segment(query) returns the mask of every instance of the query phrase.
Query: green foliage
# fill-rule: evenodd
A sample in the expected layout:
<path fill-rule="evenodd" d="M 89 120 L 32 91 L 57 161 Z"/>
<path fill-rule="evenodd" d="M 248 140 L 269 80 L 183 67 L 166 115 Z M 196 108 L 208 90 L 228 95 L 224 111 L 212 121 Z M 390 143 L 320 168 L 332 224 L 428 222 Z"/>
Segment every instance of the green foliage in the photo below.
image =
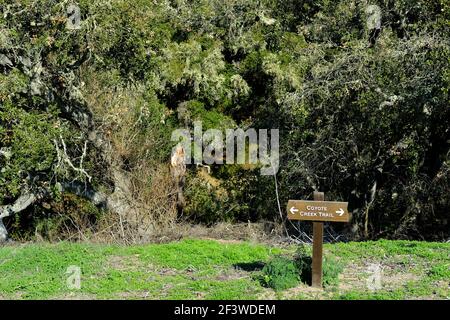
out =
<path fill-rule="evenodd" d="M 89 234 L 79 234 L 81 228 L 86 233 L 97 231 L 97 223 L 104 212 L 88 200 L 69 193 L 65 193 L 50 203 L 45 203 L 43 207 L 45 211 L 37 212 L 33 215 L 36 225 L 34 231 L 44 238 L 53 241 L 68 238 L 77 238 L 81 240 L 89 237 Z"/>
<path fill-rule="evenodd" d="M 324 287 L 332 287 L 338 285 L 339 279 L 339 275 L 343 270 L 344 264 L 331 255 L 325 255 L 323 259 L 322 269 L 322 281 Z M 308 249 L 305 246 L 301 245 L 297 249 L 296 254 L 294 258 L 297 268 L 301 274 L 301 278 L 302 282 L 311 284 L 312 270 L 312 258 Z"/>
<path fill-rule="evenodd" d="M 294 287 L 299 283 L 300 278 L 299 271 L 295 263 L 291 259 L 281 256 L 277 256 L 267 263 L 262 270 L 262 280 L 263 284 L 277 291 L 284 290 L 289 288 Z"/>
<path fill-rule="evenodd" d="M 450 204 L 449 113 L 449 2 L 442 0 L 365 1 L 343 0 L 336 1 L 252 0 L 140 1 L 113 0 L 107 5 L 101 1 L 80 0 L 81 28 L 73 31 L 66 28 L 67 14 L 65 4 L 55 0 L 31 1 L 0 0 L 0 204 L 11 204 L 25 187 L 44 187 L 51 190 L 56 181 L 86 181 L 82 174 L 59 164 L 54 140 L 65 139 L 70 159 L 79 163 L 84 151 L 85 127 L 100 127 L 124 164 L 123 168 L 134 176 L 145 175 L 141 182 L 133 181 L 139 191 L 146 190 L 156 168 L 165 165 L 170 155 L 170 133 L 173 128 L 192 126 L 176 114 L 179 106 L 185 103 L 192 120 L 201 120 L 205 130 L 235 127 L 280 128 L 281 163 L 278 175 L 280 202 L 284 204 L 289 197 L 309 198 L 313 189 L 325 191 L 329 199 L 349 201 L 353 216 L 351 238 L 376 237 L 442 239 L 448 237 L 449 223 L 447 217 Z M 187 180 L 185 213 L 198 221 L 278 219 L 278 208 L 272 180 L 245 168 L 214 166 L 207 182 L 191 168 Z M 83 163 L 98 188 L 111 188 L 101 152 L 88 143 Z M 368 27 L 368 5 L 380 6 L 381 28 L 378 34 Z M 93 112 L 93 122 L 68 115 Z"/>
<path fill-rule="evenodd" d="M 94 179 L 93 183 L 98 184 L 96 169 L 100 176 L 102 171 L 96 167 L 101 161 L 94 165 L 95 152 L 90 144 L 85 144 L 87 138 L 79 126 L 90 125 L 81 116 L 77 124 L 69 115 L 71 109 L 83 110 L 79 88 L 80 82 L 73 70 L 87 58 L 87 53 L 83 38 L 83 30 L 79 34 L 65 30 L 64 19 L 67 10 L 56 1 L 48 0 L 37 5 L 32 1 L 25 1 L 17 4 L 10 1 L 0 1 L 0 28 L 2 36 L 0 47 L 2 54 L 0 69 L 0 151 L 0 205 L 12 204 L 22 193 L 32 191 L 45 195 L 46 200 L 55 200 L 58 195 L 55 186 L 56 182 L 73 181 L 87 182 L 87 176 L 76 170 L 65 160 L 69 159 L 77 165 L 81 163 Z M 11 232 L 19 238 L 27 238 L 35 226 L 58 213 L 42 214 L 45 209 L 39 204 L 22 215 L 10 218 Z"/>
<path fill-rule="evenodd" d="M 344 268 L 344 265 L 338 260 L 332 256 L 330 256 L 326 255 L 323 262 L 323 279 L 322 279 L 324 287 L 328 287 L 337 286 L 339 282 L 339 276 L 342 272 Z"/>
<path fill-rule="evenodd" d="M 207 181 L 199 177 L 187 176 L 187 184 L 185 190 L 185 196 L 188 201 L 184 210 L 188 217 L 193 220 L 198 222 L 202 222 L 207 224 L 211 224 L 217 221 L 229 221 L 233 219 L 232 214 L 227 213 L 227 195 L 217 190 Z"/>
<path fill-rule="evenodd" d="M 225 136 L 225 129 L 232 129 L 236 126 L 233 119 L 216 110 L 206 110 L 205 105 L 201 102 L 195 100 L 187 101 L 187 109 L 190 115 L 192 121 L 201 121 L 203 131 L 210 129 L 222 130 L 224 138 Z"/>
<path fill-rule="evenodd" d="M 299 271 L 299 272 L 302 282 L 311 284 L 312 270 L 312 258 L 309 252 L 308 253 L 307 247 L 303 245 L 299 245 L 296 251 L 296 253 L 294 259 L 296 266 Z"/>
<path fill-rule="evenodd" d="M 300 281 L 309 285 L 311 284 L 312 270 L 312 258 L 307 247 L 302 245 L 297 248 L 294 258 L 292 259 L 282 256 L 276 256 L 269 262 L 265 266 L 262 271 L 261 281 L 264 285 L 272 288 L 278 291 L 296 286 Z M 337 286 L 339 279 L 339 275 L 342 271 L 344 266 L 342 263 L 332 256 L 325 256 L 323 263 L 323 271 L 322 280 L 324 288 Z"/>
<path fill-rule="evenodd" d="M 427 15 L 442 16 L 435 3 L 416 2 L 417 7 L 429 8 L 424 11 L 418 11 L 408 18 L 416 22 L 399 27 L 395 25 L 389 13 L 382 8 L 384 27 L 375 47 L 368 49 L 366 34 L 353 34 L 352 29 L 364 24 L 363 8 L 344 1 L 324 9 L 307 27 L 310 33 L 305 33 L 305 37 L 314 43 L 308 46 L 308 51 L 323 48 L 322 53 L 315 51 L 314 56 L 322 60 L 308 60 L 307 79 L 292 96 L 301 98 L 302 109 L 308 111 L 299 114 L 296 109 L 286 109 L 291 119 L 283 124 L 289 131 L 285 133 L 283 146 L 286 172 L 281 179 L 286 200 L 291 193 L 307 197 L 314 188 L 326 191 L 330 199 L 349 200 L 353 211 L 354 236 L 381 236 L 404 237 L 425 234 L 432 237 L 429 227 L 439 229 L 437 237 L 442 237 L 448 231 L 448 223 L 442 222 L 448 202 L 448 188 L 445 184 L 448 178 L 448 147 L 436 147 L 446 143 L 439 138 L 443 136 L 448 123 L 439 119 L 448 118 L 447 97 L 441 89 L 449 85 L 444 76 L 449 60 L 448 41 L 440 36 L 426 43 L 427 31 L 412 26 L 427 24 Z M 429 28 L 442 35 L 445 28 L 430 23 Z M 393 11 L 407 12 L 408 3 L 404 2 Z M 324 41 L 336 42 L 336 46 L 326 47 Z M 430 65 L 435 72 L 431 77 L 427 70 Z M 432 206 L 437 209 L 433 215 L 428 210 Z M 296 123 L 297 115 L 301 115 L 302 122 Z M 346 23 L 351 23 L 353 28 L 344 27 Z M 440 201 L 431 194 L 440 194 Z M 336 154 L 328 158 L 328 151 Z M 304 130 L 295 130 L 298 125 Z"/>
<path fill-rule="evenodd" d="M 449 280 L 450 278 L 450 264 L 446 263 L 442 263 L 444 264 L 439 264 L 432 267 L 429 272 L 429 276 L 433 279 L 445 279 Z"/>
<path fill-rule="evenodd" d="M 196 222 L 210 224 L 221 221 L 237 222 L 240 221 L 256 221 L 262 219 L 273 220 L 272 211 L 267 211 L 267 207 L 276 206 L 276 197 L 274 193 L 274 184 L 273 177 L 269 176 L 261 178 L 258 167 L 251 165 L 244 166 L 238 165 L 223 165 L 216 169 L 214 177 L 211 175 L 200 174 L 187 176 L 186 194 L 187 204 L 185 212 L 189 218 Z"/>
<path fill-rule="evenodd" d="M 13 198 L 17 196 L 24 184 L 24 180 L 28 180 L 34 176 L 51 172 L 55 175 L 64 178 L 64 173 L 58 170 L 55 165 L 57 161 L 57 154 L 54 142 L 62 138 L 66 140 L 69 147 L 72 142 L 77 142 L 69 135 L 73 132 L 65 123 L 58 120 L 57 113 L 50 108 L 48 113 L 40 113 L 37 111 L 28 112 L 21 108 L 14 107 L 9 104 L 6 104 L 0 107 L 0 120 L 2 124 L 0 128 L 0 144 L 10 155 L 0 158 L 1 169 L 0 184 L 1 199 Z"/>

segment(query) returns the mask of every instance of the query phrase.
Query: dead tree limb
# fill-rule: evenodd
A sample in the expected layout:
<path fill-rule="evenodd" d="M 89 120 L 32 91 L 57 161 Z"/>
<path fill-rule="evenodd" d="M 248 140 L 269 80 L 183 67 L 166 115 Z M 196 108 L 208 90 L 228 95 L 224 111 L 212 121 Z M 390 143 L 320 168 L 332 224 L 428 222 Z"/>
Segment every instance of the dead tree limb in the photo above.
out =
<path fill-rule="evenodd" d="M 26 209 L 41 197 L 42 195 L 29 192 L 27 192 L 22 195 L 11 205 L 6 205 L 0 206 L 0 242 L 7 240 L 8 234 L 6 228 L 3 223 L 3 218 L 11 216 L 20 212 Z"/>

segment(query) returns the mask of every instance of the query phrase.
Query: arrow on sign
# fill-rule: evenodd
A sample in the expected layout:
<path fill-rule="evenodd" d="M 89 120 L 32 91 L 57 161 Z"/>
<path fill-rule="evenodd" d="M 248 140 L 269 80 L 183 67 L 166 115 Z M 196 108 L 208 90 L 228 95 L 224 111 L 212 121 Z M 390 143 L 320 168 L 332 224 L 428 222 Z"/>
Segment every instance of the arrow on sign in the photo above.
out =
<path fill-rule="evenodd" d="M 291 207 L 290 210 L 291 214 L 294 214 L 299 211 L 299 210 L 294 207 Z"/>
<path fill-rule="evenodd" d="M 339 216 L 342 216 L 344 214 L 344 210 L 341 208 L 337 211 L 335 212 L 339 214 Z"/>

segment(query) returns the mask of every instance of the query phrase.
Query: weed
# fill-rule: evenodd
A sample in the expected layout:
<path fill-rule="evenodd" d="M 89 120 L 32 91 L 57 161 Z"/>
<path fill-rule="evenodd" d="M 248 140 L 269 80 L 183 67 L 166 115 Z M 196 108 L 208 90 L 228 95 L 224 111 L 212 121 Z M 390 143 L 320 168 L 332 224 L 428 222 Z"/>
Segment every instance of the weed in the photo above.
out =
<path fill-rule="evenodd" d="M 289 288 L 294 287 L 299 283 L 300 277 L 299 271 L 294 261 L 288 258 L 281 256 L 275 256 L 270 262 L 266 264 L 262 270 L 262 283 L 266 286 L 272 288 L 277 291 L 284 290 Z"/>

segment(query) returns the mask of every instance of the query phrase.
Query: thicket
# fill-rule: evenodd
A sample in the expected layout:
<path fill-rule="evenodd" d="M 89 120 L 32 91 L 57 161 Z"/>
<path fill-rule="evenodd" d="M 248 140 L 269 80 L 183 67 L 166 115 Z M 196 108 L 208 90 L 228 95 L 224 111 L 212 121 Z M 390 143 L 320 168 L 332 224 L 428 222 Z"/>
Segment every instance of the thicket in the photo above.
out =
<path fill-rule="evenodd" d="M 181 218 L 209 224 L 222 220 L 235 221 L 279 220 L 274 177 L 262 176 L 251 166 L 212 166 L 210 172 L 190 166 L 185 186 L 186 206 L 181 215 L 176 212 L 175 193 L 168 166 L 172 144 L 170 134 L 174 128 L 192 127 L 192 121 L 201 120 L 205 128 L 279 128 L 281 159 L 277 180 L 282 211 L 288 198 L 308 199 L 315 188 L 324 191 L 327 199 L 349 201 L 353 216 L 349 231 L 352 237 L 440 239 L 449 237 L 450 182 L 449 39 L 450 2 L 446 0 L 359 1 L 241 0 L 150 1 L 100 0 L 63 1 L 49 0 L 0 0 L 0 214 L 13 237 L 31 237 L 36 232 L 49 236 L 77 229 L 78 221 L 88 220 L 94 231 L 113 230 L 123 237 L 142 237 Z M 80 29 L 67 28 L 68 18 L 73 19 L 73 4 L 80 9 Z M 379 25 L 370 23 L 378 11 L 381 19 Z M 72 218 L 75 211 L 87 219 Z M 48 231 L 54 223 L 58 231 Z"/>

